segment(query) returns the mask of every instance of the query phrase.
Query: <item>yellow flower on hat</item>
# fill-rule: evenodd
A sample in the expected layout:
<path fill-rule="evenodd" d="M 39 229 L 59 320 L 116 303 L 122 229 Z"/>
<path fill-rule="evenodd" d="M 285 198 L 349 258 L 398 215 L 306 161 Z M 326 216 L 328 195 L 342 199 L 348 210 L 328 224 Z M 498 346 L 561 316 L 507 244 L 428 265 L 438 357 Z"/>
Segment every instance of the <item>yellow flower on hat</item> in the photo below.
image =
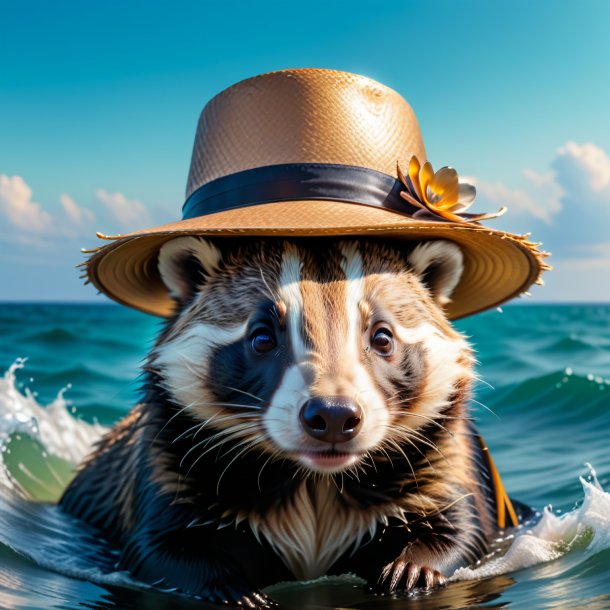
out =
<path fill-rule="evenodd" d="M 435 173 L 431 164 L 427 161 L 422 167 L 417 157 L 412 156 L 409 162 L 407 175 L 405 175 L 397 164 L 398 177 L 407 190 L 400 193 L 401 197 L 425 213 L 416 212 L 414 217 L 432 214 L 453 222 L 475 222 L 487 219 L 495 218 L 504 214 L 507 208 L 503 206 L 497 213 L 469 214 L 463 212 L 469 208 L 476 196 L 476 188 L 472 185 L 464 182 L 460 182 L 456 170 L 450 167 L 443 167 Z"/>

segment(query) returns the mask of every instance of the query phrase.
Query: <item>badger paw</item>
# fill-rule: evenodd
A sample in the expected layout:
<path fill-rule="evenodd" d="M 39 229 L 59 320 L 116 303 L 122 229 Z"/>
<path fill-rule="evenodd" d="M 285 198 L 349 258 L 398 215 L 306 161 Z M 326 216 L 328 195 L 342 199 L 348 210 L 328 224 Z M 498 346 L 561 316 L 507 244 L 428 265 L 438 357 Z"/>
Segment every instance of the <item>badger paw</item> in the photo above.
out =
<path fill-rule="evenodd" d="M 427 566 L 423 566 L 416 563 L 398 558 L 384 567 L 377 582 L 371 589 L 378 594 L 388 594 L 404 592 L 409 592 L 416 588 L 420 588 L 430 590 L 441 586 L 446 583 L 446 577 L 439 571 Z"/>
<path fill-rule="evenodd" d="M 235 606 L 243 608 L 260 609 L 267 609 L 276 608 L 280 605 L 277 602 L 261 592 L 254 592 L 252 593 L 241 597 L 233 602 L 226 602 L 231 606 Z"/>
<path fill-rule="evenodd" d="M 212 603 L 218 606 L 224 606 L 230 608 L 257 609 L 270 609 L 280 607 L 277 602 L 260 591 L 254 591 L 245 587 L 226 585 L 222 586 L 210 587 L 194 597 Z"/>

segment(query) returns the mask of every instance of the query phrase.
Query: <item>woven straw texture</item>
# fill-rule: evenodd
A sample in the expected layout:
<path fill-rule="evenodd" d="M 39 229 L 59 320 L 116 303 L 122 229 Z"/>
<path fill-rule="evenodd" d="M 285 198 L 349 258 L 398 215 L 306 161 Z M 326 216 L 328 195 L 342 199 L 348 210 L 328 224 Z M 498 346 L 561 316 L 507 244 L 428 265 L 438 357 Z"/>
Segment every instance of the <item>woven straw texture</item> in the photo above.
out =
<path fill-rule="evenodd" d="M 200 186 L 216 178 L 251 168 L 286 163 L 329 163 L 360 166 L 395 176 L 397 160 L 405 164 L 413 154 L 423 162 L 426 156 L 419 126 L 412 109 L 403 98 L 391 89 L 362 76 L 332 70 L 302 69 L 274 72 L 242 81 L 220 93 L 207 104 L 202 113 L 198 124 L 186 192 L 186 198 Z"/>

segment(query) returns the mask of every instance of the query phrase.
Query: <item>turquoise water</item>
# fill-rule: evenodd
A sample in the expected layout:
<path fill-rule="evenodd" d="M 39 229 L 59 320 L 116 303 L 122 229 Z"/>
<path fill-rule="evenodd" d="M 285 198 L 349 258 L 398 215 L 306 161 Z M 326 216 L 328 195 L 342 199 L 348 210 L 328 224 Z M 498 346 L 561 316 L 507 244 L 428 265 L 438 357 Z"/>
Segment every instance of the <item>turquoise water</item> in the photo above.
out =
<path fill-rule="evenodd" d="M 456 323 L 477 348 L 480 380 L 473 406 L 478 422 L 511 495 L 541 510 L 550 505 L 537 529 L 518 535 L 506 554 L 460 574 L 442 591 L 399 600 L 368 598 L 350 578 L 276 587 L 273 595 L 290 608 L 610 608 L 610 495 L 601 490 L 610 490 L 610 305 L 513 305 Z M 76 524 L 63 522 L 51 506 L 22 502 L 21 495 L 52 501 L 68 479 L 73 465 L 102 430 L 98 424 L 110 425 L 133 405 L 138 393 L 138 368 L 161 324 L 156 319 L 111 305 L 1 304 L 0 309 L 0 369 L 8 372 L 0 382 L 0 446 L 8 477 L 0 486 L 0 608 L 202 608 L 188 599 L 142 589 L 124 575 L 113 573 L 110 565 L 96 565 L 96 555 L 104 543 Z"/>

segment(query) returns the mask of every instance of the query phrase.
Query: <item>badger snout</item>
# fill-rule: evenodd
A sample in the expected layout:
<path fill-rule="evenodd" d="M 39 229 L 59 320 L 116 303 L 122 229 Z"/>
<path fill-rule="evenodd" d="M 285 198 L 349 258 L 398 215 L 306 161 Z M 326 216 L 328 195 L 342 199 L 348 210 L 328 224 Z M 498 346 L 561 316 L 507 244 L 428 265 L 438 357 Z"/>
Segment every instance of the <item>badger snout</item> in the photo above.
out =
<path fill-rule="evenodd" d="M 341 396 L 331 396 L 327 397 L 314 397 L 304 403 L 300 410 L 299 417 L 302 427 L 307 434 L 315 439 L 334 444 L 346 442 L 357 436 L 362 426 L 363 414 L 361 407 L 349 398 Z"/>

